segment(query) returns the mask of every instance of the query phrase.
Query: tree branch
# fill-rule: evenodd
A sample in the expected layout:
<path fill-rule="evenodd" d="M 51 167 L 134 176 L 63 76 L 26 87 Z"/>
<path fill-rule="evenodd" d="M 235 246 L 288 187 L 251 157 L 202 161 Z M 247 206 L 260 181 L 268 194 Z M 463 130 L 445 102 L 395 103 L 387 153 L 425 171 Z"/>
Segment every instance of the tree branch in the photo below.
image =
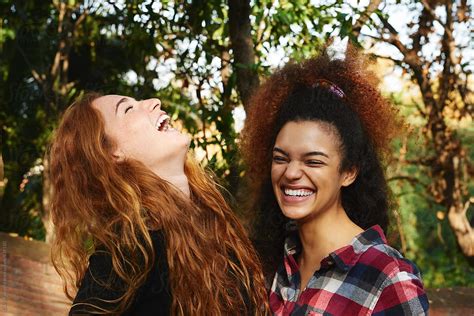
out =
<path fill-rule="evenodd" d="M 392 57 L 388 56 L 379 55 L 374 53 L 370 53 L 370 56 L 373 58 L 383 59 L 391 61 L 400 66 L 403 66 L 403 60 L 396 59 Z M 374 36 L 373 38 L 375 38 Z"/>
<path fill-rule="evenodd" d="M 427 115 L 427 113 L 423 110 L 418 102 L 416 102 L 412 97 L 411 99 L 417 110 L 422 117 L 426 117 Z"/>
<path fill-rule="evenodd" d="M 445 25 L 441 20 L 436 14 L 435 11 L 434 11 L 426 0 L 421 0 L 421 2 L 425 10 L 430 14 L 432 18 L 442 25 L 444 28 L 445 26 Z"/>
<path fill-rule="evenodd" d="M 352 30 L 355 37 L 357 38 L 360 34 L 361 29 L 370 18 L 371 14 L 377 9 L 381 2 L 381 0 L 372 0 L 374 1 L 370 1 L 366 9 L 361 15 L 357 21 L 353 24 L 353 26 Z"/>
<path fill-rule="evenodd" d="M 20 45 L 16 44 L 16 48 L 20 53 L 22 55 L 25 62 L 31 70 L 31 73 L 34 79 L 42 86 L 43 86 L 45 78 L 45 76 L 41 74 L 38 73 L 33 67 L 33 66 L 26 55 L 26 54 Z"/>
<path fill-rule="evenodd" d="M 398 181 L 406 181 L 413 185 L 421 185 L 424 187 L 428 186 L 427 185 L 418 179 L 418 178 L 406 175 L 397 175 L 399 176 L 394 176 L 387 179 L 387 182 Z"/>

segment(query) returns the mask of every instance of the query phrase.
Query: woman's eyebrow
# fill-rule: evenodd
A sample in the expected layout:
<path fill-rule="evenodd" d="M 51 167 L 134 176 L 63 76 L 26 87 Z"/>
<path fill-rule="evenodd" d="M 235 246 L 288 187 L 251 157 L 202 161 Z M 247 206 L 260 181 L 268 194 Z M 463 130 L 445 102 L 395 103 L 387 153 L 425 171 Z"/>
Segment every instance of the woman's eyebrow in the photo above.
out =
<path fill-rule="evenodd" d="M 312 152 L 308 152 L 303 155 L 304 157 L 311 156 L 315 155 L 316 156 L 318 155 L 323 156 L 327 158 L 329 158 L 329 157 L 326 153 L 319 151 L 310 151 Z"/>
<path fill-rule="evenodd" d="M 278 152 L 286 156 L 288 156 L 288 153 L 281 149 L 277 147 L 274 147 L 273 150 L 273 152 Z"/>
<path fill-rule="evenodd" d="M 125 97 L 121 99 L 116 103 L 115 108 L 115 114 L 117 114 L 118 108 L 120 105 L 121 104 L 129 99 Z"/>
<path fill-rule="evenodd" d="M 319 151 L 312 151 L 304 154 L 303 157 L 312 156 L 323 156 L 327 158 L 329 158 L 329 157 L 326 153 Z M 273 152 L 278 152 L 286 156 L 289 156 L 289 154 L 280 148 L 278 147 L 274 147 L 273 150 Z"/>

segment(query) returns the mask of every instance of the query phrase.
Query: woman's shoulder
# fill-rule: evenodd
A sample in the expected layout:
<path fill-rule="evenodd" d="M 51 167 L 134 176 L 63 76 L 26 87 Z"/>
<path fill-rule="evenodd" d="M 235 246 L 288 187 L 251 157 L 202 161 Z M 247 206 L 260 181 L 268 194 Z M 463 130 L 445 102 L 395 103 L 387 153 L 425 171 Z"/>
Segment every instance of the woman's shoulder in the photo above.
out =
<path fill-rule="evenodd" d="M 387 244 L 381 243 L 368 248 L 359 258 L 359 263 L 369 265 L 375 268 L 384 274 L 388 278 L 393 278 L 398 274 L 403 273 L 414 278 L 420 279 L 421 277 L 419 269 L 414 262 L 404 257 L 399 251 Z"/>
<path fill-rule="evenodd" d="M 392 247 L 386 244 L 380 244 L 369 249 L 363 258 L 370 261 L 380 271 L 379 276 L 380 285 L 378 291 L 380 294 L 373 312 L 374 315 L 384 315 L 388 314 L 399 315 L 425 315 L 429 308 L 429 304 L 422 280 L 420 271 L 414 262 L 406 258 L 398 251 Z"/>
<path fill-rule="evenodd" d="M 373 311 L 374 315 L 384 315 L 388 314 L 401 315 L 423 315 L 427 312 L 429 305 L 419 269 L 414 262 L 404 257 L 399 251 L 385 243 L 380 243 L 369 248 L 360 256 L 358 264 L 365 267 L 370 267 L 372 278 L 376 278 L 377 298 Z"/>
<path fill-rule="evenodd" d="M 99 272 L 103 271 L 109 273 L 112 268 L 112 261 L 111 250 L 106 248 L 104 245 L 98 245 L 95 249 L 93 253 L 89 257 L 89 268 L 93 268 Z M 166 248 L 164 236 L 163 232 L 159 230 L 148 230 L 152 242 L 155 253 L 155 256 L 158 257 L 166 256 Z"/>
<path fill-rule="evenodd" d="M 378 271 L 387 277 L 385 278 L 391 278 L 398 273 L 408 273 L 420 279 L 420 273 L 418 267 L 411 261 L 403 256 L 399 251 L 387 244 L 387 240 L 381 227 L 377 225 L 372 227 L 371 227 L 358 236 L 352 244 L 352 247 L 355 254 L 352 258 L 359 265 L 362 267 L 369 267 L 373 272 Z"/>
<path fill-rule="evenodd" d="M 112 309 L 116 306 L 112 303 L 105 302 L 120 300 L 124 292 L 126 285 L 113 268 L 111 252 L 103 246 L 98 246 L 94 252 L 89 258 L 89 264 L 75 298 L 73 306 L 70 312 L 72 315 L 83 312 L 92 312 L 96 310 L 91 305 L 107 309 Z M 155 254 L 155 261 L 152 268 L 149 272 L 145 281 L 137 290 L 131 307 L 128 312 L 140 311 L 140 314 L 145 315 L 144 311 L 148 308 L 152 310 L 169 310 L 171 299 L 168 281 L 169 275 L 164 237 L 162 231 L 149 231 L 152 241 Z"/>

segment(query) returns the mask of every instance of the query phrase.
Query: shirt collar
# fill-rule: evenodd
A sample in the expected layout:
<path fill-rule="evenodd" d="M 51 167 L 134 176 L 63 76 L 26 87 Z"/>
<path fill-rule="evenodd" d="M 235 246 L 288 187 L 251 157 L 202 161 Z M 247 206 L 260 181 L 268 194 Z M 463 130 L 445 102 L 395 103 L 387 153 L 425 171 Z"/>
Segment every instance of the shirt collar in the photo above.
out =
<path fill-rule="evenodd" d="M 347 271 L 358 262 L 361 255 L 369 248 L 381 244 L 386 244 L 386 238 L 380 225 L 376 225 L 371 227 L 355 237 L 350 244 L 334 251 L 321 261 L 321 267 L 329 267 L 333 265 L 342 270 Z M 299 254 L 301 250 L 301 245 L 297 233 L 294 233 L 286 238 L 284 248 L 285 257 L 288 261 L 287 271 L 288 275 L 293 274 L 290 272 L 298 270 L 298 265 L 295 259 L 295 255 Z"/>
<path fill-rule="evenodd" d="M 298 236 L 297 231 L 293 231 L 285 240 L 284 247 L 285 265 L 285 269 L 288 276 L 292 276 L 294 272 L 299 270 L 298 264 L 296 260 L 296 255 L 301 252 L 301 244 Z"/>

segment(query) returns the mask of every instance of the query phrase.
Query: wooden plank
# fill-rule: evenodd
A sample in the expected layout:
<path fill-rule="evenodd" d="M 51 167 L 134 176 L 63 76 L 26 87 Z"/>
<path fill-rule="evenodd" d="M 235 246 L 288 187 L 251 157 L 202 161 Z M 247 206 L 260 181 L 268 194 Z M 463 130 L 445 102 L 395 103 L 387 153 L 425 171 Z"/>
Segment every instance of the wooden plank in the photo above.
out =
<path fill-rule="evenodd" d="M 0 262 L 0 280 L 1 284 L 0 295 L 0 315 L 32 315 L 36 316 L 67 315 L 70 307 L 70 303 L 63 293 L 63 286 L 62 281 L 52 265 L 50 258 L 50 246 L 43 242 L 38 241 L 26 240 L 20 237 L 15 237 L 4 233 L 0 233 L 0 245 L 1 249 Z"/>

